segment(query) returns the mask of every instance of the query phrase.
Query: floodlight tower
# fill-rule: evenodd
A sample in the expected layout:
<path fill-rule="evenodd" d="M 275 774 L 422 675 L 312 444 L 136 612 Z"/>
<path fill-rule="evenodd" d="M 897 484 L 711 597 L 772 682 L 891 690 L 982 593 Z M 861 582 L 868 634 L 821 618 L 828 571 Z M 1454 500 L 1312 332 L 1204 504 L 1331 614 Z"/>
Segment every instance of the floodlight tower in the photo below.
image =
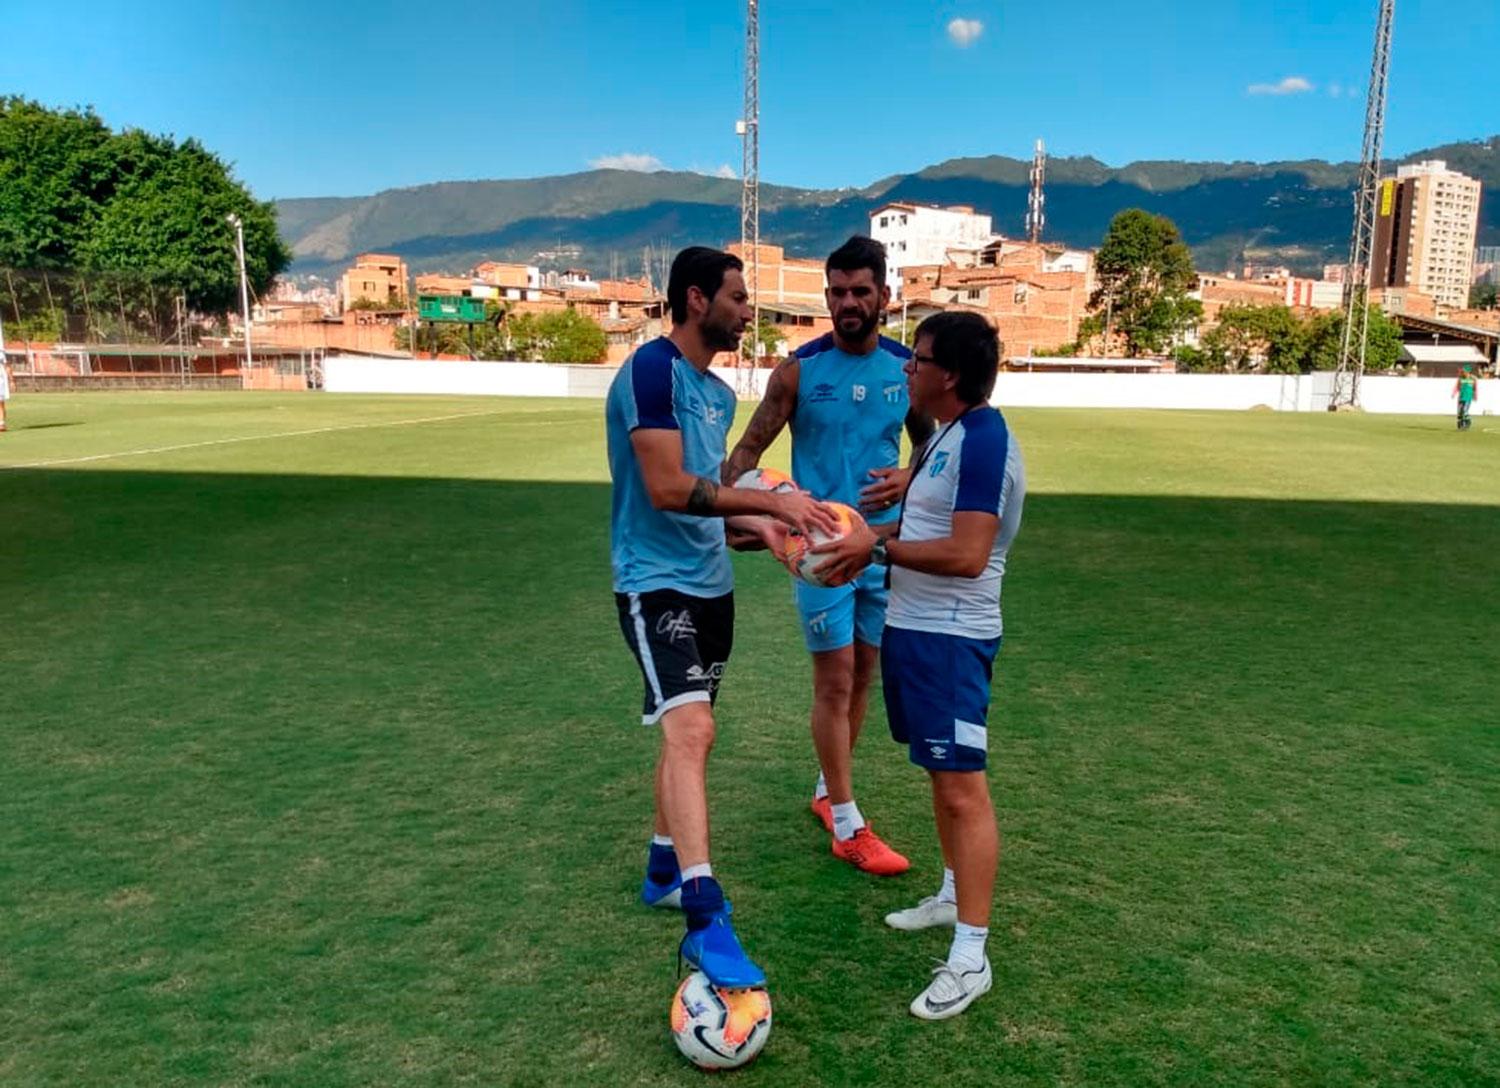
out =
<path fill-rule="evenodd" d="M 742 138 L 742 189 L 741 246 L 747 257 L 747 288 L 752 300 L 753 320 L 751 331 L 752 365 L 758 360 L 760 348 L 758 337 L 760 325 L 759 270 L 759 178 L 758 155 L 759 116 L 758 101 L 758 71 L 759 65 L 758 0 L 747 0 L 744 102 L 743 116 L 736 126 L 737 132 Z"/>
<path fill-rule="evenodd" d="M 1031 189 L 1028 201 L 1028 209 L 1026 223 L 1029 241 L 1034 244 L 1040 243 L 1042 231 L 1045 222 L 1044 207 L 1044 188 L 1046 155 L 1043 140 L 1037 139 L 1035 146 L 1034 159 L 1030 174 Z"/>
<path fill-rule="evenodd" d="M 1368 296 L 1372 275 L 1371 267 L 1377 199 L 1380 186 L 1381 158 L 1395 0 L 1380 0 L 1367 101 L 1364 137 L 1357 184 L 1354 195 L 1355 213 L 1343 293 L 1343 340 L 1328 409 L 1359 406 L 1359 383 L 1365 367 L 1369 316 Z"/>

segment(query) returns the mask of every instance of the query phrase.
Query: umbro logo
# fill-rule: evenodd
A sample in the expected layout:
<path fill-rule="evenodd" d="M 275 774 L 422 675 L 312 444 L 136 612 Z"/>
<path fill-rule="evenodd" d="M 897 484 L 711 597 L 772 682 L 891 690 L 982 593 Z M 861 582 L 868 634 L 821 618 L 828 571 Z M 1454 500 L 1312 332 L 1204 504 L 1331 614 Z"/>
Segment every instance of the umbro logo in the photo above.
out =
<path fill-rule="evenodd" d="M 947 749 L 944 745 L 931 745 L 930 750 L 933 758 L 942 759 L 946 757 Z"/>

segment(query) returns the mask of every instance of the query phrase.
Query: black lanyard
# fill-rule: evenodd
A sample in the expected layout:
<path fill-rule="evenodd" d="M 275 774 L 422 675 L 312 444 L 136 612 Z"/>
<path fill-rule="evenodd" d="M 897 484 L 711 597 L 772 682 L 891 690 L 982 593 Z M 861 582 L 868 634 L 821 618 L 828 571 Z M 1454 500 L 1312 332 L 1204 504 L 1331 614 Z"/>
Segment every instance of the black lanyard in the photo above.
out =
<path fill-rule="evenodd" d="M 896 531 L 886 539 L 899 539 L 907 506 L 907 497 L 921 470 L 926 464 L 929 457 L 963 417 L 976 406 L 970 404 L 951 421 L 934 440 L 925 445 L 919 457 L 912 467 L 901 500 L 901 510 Z M 891 586 L 891 573 L 893 565 L 887 560 L 884 584 L 888 591 Z"/>

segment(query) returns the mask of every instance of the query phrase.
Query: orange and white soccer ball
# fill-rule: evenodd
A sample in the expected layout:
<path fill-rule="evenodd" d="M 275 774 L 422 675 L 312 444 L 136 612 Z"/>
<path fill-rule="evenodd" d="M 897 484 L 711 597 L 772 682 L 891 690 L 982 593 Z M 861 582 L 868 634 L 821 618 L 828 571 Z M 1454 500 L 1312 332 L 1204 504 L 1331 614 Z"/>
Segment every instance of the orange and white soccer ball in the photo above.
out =
<path fill-rule="evenodd" d="M 740 475 L 735 482 L 735 488 L 783 493 L 798 492 L 800 488 L 791 476 L 776 469 L 764 468 L 754 468 Z"/>
<path fill-rule="evenodd" d="M 819 570 L 828 559 L 827 555 L 811 554 L 814 547 L 840 539 L 848 535 L 863 519 L 854 509 L 842 503 L 830 502 L 826 506 L 832 509 L 837 519 L 839 528 L 837 532 L 832 534 L 816 529 L 811 536 L 792 529 L 787 535 L 783 561 L 790 571 L 803 581 L 816 586 L 827 586 L 819 575 Z"/>
<path fill-rule="evenodd" d="M 744 1065 L 754 1059 L 764 1047 L 771 1031 L 772 1011 L 768 992 L 764 988 L 732 990 L 715 988 L 701 971 L 694 971 L 683 980 L 673 997 L 669 1020 L 671 1032 L 678 1048 L 689 1061 L 703 1069 L 729 1069 Z"/>

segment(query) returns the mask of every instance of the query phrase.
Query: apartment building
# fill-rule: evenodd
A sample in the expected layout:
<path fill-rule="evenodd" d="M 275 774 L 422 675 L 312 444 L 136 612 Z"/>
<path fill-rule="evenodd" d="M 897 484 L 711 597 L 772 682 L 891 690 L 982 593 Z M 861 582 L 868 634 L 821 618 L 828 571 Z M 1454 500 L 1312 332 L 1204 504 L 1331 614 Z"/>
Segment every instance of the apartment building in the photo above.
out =
<path fill-rule="evenodd" d="M 1371 266 L 1372 288 L 1409 288 L 1431 297 L 1441 307 L 1460 308 L 1466 305 L 1471 280 L 1481 192 L 1481 182 L 1449 169 L 1443 160 L 1432 160 L 1399 167 L 1395 177 L 1382 180 L 1377 198 L 1375 235 Z"/>
<path fill-rule="evenodd" d="M 912 265 L 940 265 L 946 263 L 949 250 L 978 250 L 995 239 L 991 216 L 976 213 L 972 207 L 960 205 L 943 207 L 892 201 L 870 212 L 870 236 L 884 244 L 887 252 L 888 280 L 894 295 L 902 288 L 901 270 Z"/>
<path fill-rule="evenodd" d="M 407 267 L 404 261 L 395 255 L 372 253 L 365 253 L 356 256 L 354 265 L 343 273 L 340 282 L 340 298 L 343 310 L 347 310 L 360 300 L 399 309 L 404 303 L 407 291 Z"/>

